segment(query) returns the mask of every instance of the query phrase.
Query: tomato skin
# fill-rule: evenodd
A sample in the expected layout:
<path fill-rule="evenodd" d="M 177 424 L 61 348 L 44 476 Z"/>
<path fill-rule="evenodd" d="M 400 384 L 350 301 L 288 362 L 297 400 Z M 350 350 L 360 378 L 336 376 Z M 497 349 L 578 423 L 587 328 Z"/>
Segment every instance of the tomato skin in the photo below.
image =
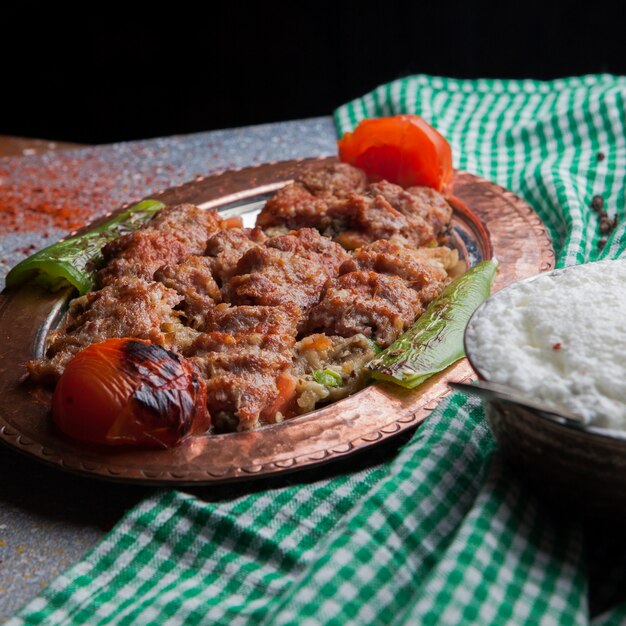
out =
<path fill-rule="evenodd" d="M 295 412 L 295 407 L 297 379 L 288 372 L 282 372 L 279 376 L 276 382 L 278 391 L 278 395 L 274 402 L 263 410 L 261 416 L 270 420 L 278 411 L 285 417 L 291 417 Z"/>
<path fill-rule="evenodd" d="M 99 444 L 167 447 L 175 445 L 192 432 L 199 432 L 208 428 L 210 419 L 206 406 L 206 387 L 184 359 L 147 341 L 124 338 L 111 339 L 92 345 L 76 354 L 68 364 L 56 387 L 52 402 L 52 415 L 55 425 L 64 433 L 72 438 Z"/>
<path fill-rule="evenodd" d="M 109 344 L 99 348 L 97 354 L 92 347 L 81 351 L 69 362 L 55 389 L 52 402 L 53 421 L 61 431 L 77 439 L 100 443 L 106 441 L 106 436 L 112 424 L 113 420 L 135 388 L 130 379 L 119 375 L 118 347 Z"/>
<path fill-rule="evenodd" d="M 338 143 L 340 160 L 364 170 L 369 177 L 374 180 L 386 179 L 403 187 L 428 186 L 444 193 L 453 176 L 451 147 L 442 135 L 417 115 L 401 115 L 362 120 L 352 133 L 345 133 Z"/>

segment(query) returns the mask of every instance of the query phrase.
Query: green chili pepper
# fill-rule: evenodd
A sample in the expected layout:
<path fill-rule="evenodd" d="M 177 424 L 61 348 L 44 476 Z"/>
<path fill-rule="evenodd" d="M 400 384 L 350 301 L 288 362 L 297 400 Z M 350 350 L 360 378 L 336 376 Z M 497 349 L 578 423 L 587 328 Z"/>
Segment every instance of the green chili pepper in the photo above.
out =
<path fill-rule="evenodd" d="M 343 381 L 342 376 L 336 372 L 330 369 L 325 369 L 321 370 L 317 370 L 313 372 L 313 377 L 314 381 L 327 387 L 337 387 L 341 385 Z"/>
<path fill-rule="evenodd" d="M 76 288 L 81 295 L 96 287 L 96 270 L 103 260 L 102 249 L 106 243 L 136 229 L 152 217 L 166 205 L 158 201 L 149 199 L 132 206 L 106 223 L 86 233 L 61 241 L 43 249 L 19 263 L 11 269 L 6 278 L 6 287 L 13 287 L 31 279 L 51 291 L 55 291 L 70 284 Z"/>
<path fill-rule="evenodd" d="M 431 376 L 443 370 L 450 365 L 465 356 L 463 342 L 464 332 L 470 317 L 479 305 L 486 300 L 490 293 L 497 266 L 493 261 L 483 261 L 455 280 L 446 287 L 438 298 L 432 302 L 424 313 L 407 332 L 369 363 L 368 367 L 372 372 L 373 378 L 395 383 L 406 388 L 413 389 Z"/>

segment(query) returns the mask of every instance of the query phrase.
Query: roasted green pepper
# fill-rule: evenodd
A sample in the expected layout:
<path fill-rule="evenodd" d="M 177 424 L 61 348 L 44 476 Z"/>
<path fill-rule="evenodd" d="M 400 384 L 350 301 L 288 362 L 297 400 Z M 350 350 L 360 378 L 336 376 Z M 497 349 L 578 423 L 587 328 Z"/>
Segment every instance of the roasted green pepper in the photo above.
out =
<path fill-rule="evenodd" d="M 74 286 L 81 295 L 96 287 L 96 271 L 102 260 L 102 249 L 109 241 L 135 230 L 166 205 L 158 201 L 149 199 L 133 205 L 106 223 L 86 233 L 61 241 L 41 250 L 19 263 L 11 269 L 6 278 L 6 287 L 13 287 L 27 281 L 32 280 L 50 290 L 55 291 L 68 285 Z"/>
<path fill-rule="evenodd" d="M 433 301 L 410 329 L 368 364 L 373 378 L 395 383 L 406 388 L 413 389 L 431 376 L 443 370 L 450 365 L 465 356 L 463 340 L 464 332 L 470 317 L 479 305 L 486 300 L 490 293 L 497 267 L 494 261 L 483 261 L 449 284 L 437 299 Z"/>

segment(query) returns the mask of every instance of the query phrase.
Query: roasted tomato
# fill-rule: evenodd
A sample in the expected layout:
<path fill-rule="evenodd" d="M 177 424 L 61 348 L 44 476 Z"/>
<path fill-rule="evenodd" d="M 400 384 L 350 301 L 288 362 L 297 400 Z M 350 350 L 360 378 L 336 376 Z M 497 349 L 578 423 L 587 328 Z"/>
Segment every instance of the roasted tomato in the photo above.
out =
<path fill-rule="evenodd" d="M 453 175 L 451 148 L 447 141 L 432 127 L 417 115 L 400 115 L 396 116 L 362 120 L 352 133 L 346 133 L 338 143 L 340 160 L 363 169 L 372 180 L 385 179 L 404 187 L 417 186 L 427 186 L 444 192 Z"/>
<path fill-rule="evenodd" d="M 101 444 L 169 447 L 175 445 L 188 435 L 205 431 L 211 422 L 206 406 L 206 388 L 185 359 L 161 347 L 142 340 L 123 338 L 106 340 L 81 350 L 68 364 L 55 389 L 52 405 L 53 421 L 62 432 L 73 438 Z"/>

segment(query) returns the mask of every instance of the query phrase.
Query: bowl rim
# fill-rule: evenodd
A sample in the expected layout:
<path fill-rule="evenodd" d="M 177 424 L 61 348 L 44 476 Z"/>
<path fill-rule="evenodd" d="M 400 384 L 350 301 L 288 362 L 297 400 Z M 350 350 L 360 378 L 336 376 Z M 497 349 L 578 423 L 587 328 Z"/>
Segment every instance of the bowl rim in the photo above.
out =
<path fill-rule="evenodd" d="M 463 342 L 465 355 L 470 365 L 480 380 L 490 382 L 488 378 L 482 373 L 473 360 L 467 343 L 468 331 L 475 320 L 493 299 L 502 293 L 515 288 L 519 285 L 531 282 L 545 276 L 557 276 L 574 269 L 599 264 L 608 264 L 619 260 L 626 263 L 626 259 L 604 259 L 595 261 L 566 266 L 539 273 L 533 276 L 516 281 L 491 294 L 471 315 L 465 328 Z M 570 430 L 584 433 L 589 436 L 607 438 L 617 441 L 626 442 L 626 430 L 607 428 L 581 422 L 578 424 L 538 410 L 526 409 L 530 412 L 551 423 Z"/>

